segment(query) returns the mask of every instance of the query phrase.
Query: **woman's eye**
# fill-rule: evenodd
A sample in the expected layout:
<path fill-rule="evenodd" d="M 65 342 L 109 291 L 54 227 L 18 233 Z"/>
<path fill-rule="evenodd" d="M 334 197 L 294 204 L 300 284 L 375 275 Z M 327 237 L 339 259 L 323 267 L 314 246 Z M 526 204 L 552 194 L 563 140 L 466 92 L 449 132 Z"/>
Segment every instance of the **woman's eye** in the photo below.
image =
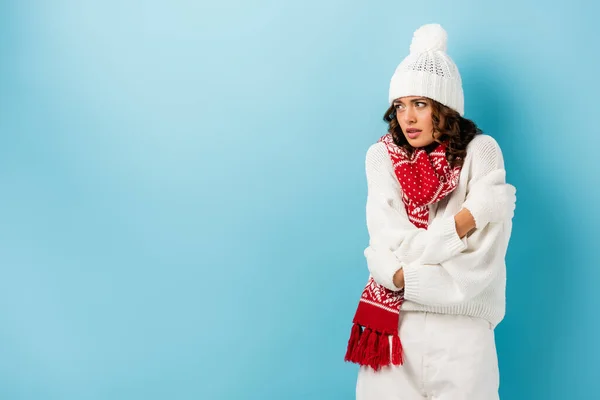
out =
<path fill-rule="evenodd" d="M 403 106 L 402 104 L 396 104 L 395 107 L 396 109 L 400 109 L 404 107 Z"/>
<path fill-rule="evenodd" d="M 419 107 L 426 107 L 427 105 L 427 103 L 425 102 L 418 102 L 415 104 Z"/>

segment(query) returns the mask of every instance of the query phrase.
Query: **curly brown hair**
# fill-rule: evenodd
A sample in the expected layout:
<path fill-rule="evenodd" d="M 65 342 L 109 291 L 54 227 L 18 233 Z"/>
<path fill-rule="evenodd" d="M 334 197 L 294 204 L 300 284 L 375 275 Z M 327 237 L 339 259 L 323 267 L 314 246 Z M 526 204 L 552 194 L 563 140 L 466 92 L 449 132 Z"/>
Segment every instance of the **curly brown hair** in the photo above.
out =
<path fill-rule="evenodd" d="M 447 144 L 446 157 L 451 166 L 462 166 L 467 153 L 466 149 L 468 145 L 474 137 L 482 132 L 473 121 L 462 117 L 458 112 L 432 99 L 427 98 L 432 107 L 432 117 L 434 129 L 433 135 L 441 131 L 441 136 L 431 145 L 424 149 L 429 152 L 439 145 L 438 144 L 443 142 Z M 408 142 L 396 118 L 396 107 L 392 104 L 385 113 L 383 119 L 389 126 L 388 131 L 392 136 L 395 144 L 405 149 L 409 155 L 415 150 Z"/>

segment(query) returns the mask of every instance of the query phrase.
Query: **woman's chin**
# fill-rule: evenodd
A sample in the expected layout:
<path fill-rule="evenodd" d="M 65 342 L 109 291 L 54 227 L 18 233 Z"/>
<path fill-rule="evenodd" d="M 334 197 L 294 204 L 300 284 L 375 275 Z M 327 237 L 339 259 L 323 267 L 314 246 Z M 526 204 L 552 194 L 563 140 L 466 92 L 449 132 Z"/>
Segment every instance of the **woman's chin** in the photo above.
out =
<path fill-rule="evenodd" d="M 428 140 L 424 138 L 420 137 L 413 139 L 406 137 L 407 140 L 409 144 L 410 145 L 415 148 L 420 148 L 428 146 L 433 143 L 433 140 Z"/>

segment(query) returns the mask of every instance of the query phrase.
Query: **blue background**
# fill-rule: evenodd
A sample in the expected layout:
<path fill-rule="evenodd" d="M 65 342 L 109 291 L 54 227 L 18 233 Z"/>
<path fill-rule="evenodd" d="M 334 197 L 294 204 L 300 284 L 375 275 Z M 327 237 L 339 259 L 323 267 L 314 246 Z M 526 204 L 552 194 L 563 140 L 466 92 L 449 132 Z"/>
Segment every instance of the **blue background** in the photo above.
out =
<path fill-rule="evenodd" d="M 413 31 L 423 23 L 440 22 L 449 33 L 449 51 L 463 75 L 467 116 L 499 141 L 504 153 L 509 180 L 518 187 L 518 204 L 508 256 L 507 317 L 497 329 L 502 398 L 517 400 L 596 398 L 598 391 L 600 273 L 597 240 L 600 201 L 597 158 L 598 128 L 598 7 L 589 2 L 504 1 L 500 2 L 459 1 L 397 2 L 325 1 L 285 2 L 272 0 L 234 1 L 16 1 L 2 0 L 0 12 L 0 399 L 115 399 L 352 399 L 357 367 L 342 362 L 351 321 L 367 272 L 362 252 L 366 245 L 364 157 L 366 150 L 383 132 L 389 78 L 408 50 Z"/>

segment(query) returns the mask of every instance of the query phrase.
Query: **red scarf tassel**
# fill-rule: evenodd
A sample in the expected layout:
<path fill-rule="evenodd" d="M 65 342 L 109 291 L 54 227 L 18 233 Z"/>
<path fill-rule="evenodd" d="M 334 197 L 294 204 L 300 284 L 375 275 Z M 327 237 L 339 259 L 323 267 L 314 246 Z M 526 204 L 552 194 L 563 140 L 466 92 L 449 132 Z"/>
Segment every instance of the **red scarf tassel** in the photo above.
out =
<path fill-rule="evenodd" d="M 369 366 L 376 371 L 383 367 L 391 364 L 397 366 L 403 364 L 402 347 L 399 336 L 396 334 L 391 335 L 375 331 L 370 328 L 363 329 L 358 323 L 354 323 L 351 332 L 345 357 L 345 361 L 356 363 L 363 366 Z M 390 352 L 390 336 L 392 340 Z"/>

